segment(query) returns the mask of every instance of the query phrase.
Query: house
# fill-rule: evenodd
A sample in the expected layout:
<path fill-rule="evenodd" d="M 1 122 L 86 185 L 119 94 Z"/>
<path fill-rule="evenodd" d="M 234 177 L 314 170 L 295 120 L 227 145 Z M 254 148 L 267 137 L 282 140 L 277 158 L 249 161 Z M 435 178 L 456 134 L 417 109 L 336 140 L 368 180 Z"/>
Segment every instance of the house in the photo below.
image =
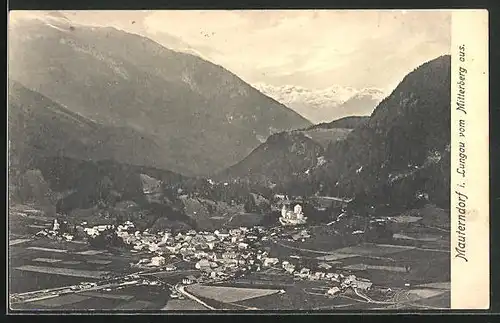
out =
<path fill-rule="evenodd" d="M 358 279 L 354 281 L 351 286 L 362 290 L 369 290 L 373 284 L 373 283 L 368 280 L 364 279 Z"/>
<path fill-rule="evenodd" d="M 211 242 L 216 240 L 216 237 L 214 235 L 210 234 L 209 235 L 205 235 L 205 237 L 204 237 L 206 242 Z"/>
<path fill-rule="evenodd" d="M 60 227 L 60 225 L 57 219 L 54 219 L 53 226 L 53 231 L 58 231 Z"/>
<path fill-rule="evenodd" d="M 103 231 L 104 231 L 111 228 L 109 225 L 99 225 L 98 227 L 97 225 L 97 230 L 102 232 Z"/>
<path fill-rule="evenodd" d="M 162 256 L 156 256 L 151 259 L 151 265 L 154 266 L 161 266 L 165 264 L 165 258 Z"/>
<path fill-rule="evenodd" d="M 167 232 L 168 233 L 164 233 L 162 237 L 161 242 L 165 243 L 165 242 L 169 241 L 172 237 L 172 235 L 171 234 Z"/>
<path fill-rule="evenodd" d="M 139 251 L 145 248 L 147 246 L 141 243 L 138 244 L 134 245 L 133 249 L 134 249 Z"/>
<path fill-rule="evenodd" d="M 67 241 L 71 241 L 73 240 L 73 236 L 66 233 L 63 233 L 63 239 L 64 237 Z"/>
<path fill-rule="evenodd" d="M 234 252 L 226 252 L 222 254 L 222 258 L 225 259 L 235 259 L 237 256 L 238 255 Z"/>
<path fill-rule="evenodd" d="M 238 229 L 231 229 L 229 232 L 230 235 L 233 236 L 238 236 L 242 234 L 242 230 Z"/>
<path fill-rule="evenodd" d="M 268 257 L 264 259 L 264 261 L 263 265 L 266 267 L 274 265 L 278 263 L 279 263 L 279 262 L 278 258 L 270 258 Z"/>
<path fill-rule="evenodd" d="M 301 269 L 300 272 L 301 273 L 305 274 L 309 274 L 310 270 L 310 269 L 305 267 Z"/>
<path fill-rule="evenodd" d="M 170 252 L 173 253 L 177 253 L 180 248 L 180 245 L 175 245 L 177 246 L 168 246 L 164 247 Z"/>
<path fill-rule="evenodd" d="M 155 252 L 159 250 L 159 246 L 158 245 L 154 243 L 150 243 L 148 247 L 148 248 L 150 252 Z"/>
<path fill-rule="evenodd" d="M 195 251 L 194 256 L 197 258 L 203 258 L 208 257 L 208 254 L 206 252 L 202 251 Z"/>
<path fill-rule="evenodd" d="M 281 216 L 279 220 L 282 225 L 297 225 L 306 223 L 307 217 L 305 217 L 302 211 L 302 207 L 300 204 L 296 204 L 293 210 L 294 211 L 289 210 L 287 205 L 283 204 L 281 211 Z"/>
<path fill-rule="evenodd" d="M 297 278 L 307 278 L 308 276 L 309 275 L 299 272 L 295 271 L 297 272 L 294 272 L 294 277 Z"/>
<path fill-rule="evenodd" d="M 325 273 L 323 272 L 316 272 L 315 271 L 314 276 L 319 279 L 323 279 L 325 277 Z"/>
<path fill-rule="evenodd" d="M 295 268 L 295 266 L 287 261 L 283 261 L 282 266 L 282 267 L 286 272 L 290 273 L 290 274 L 294 272 Z"/>
<path fill-rule="evenodd" d="M 141 259 L 138 263 L 138 265 L 145 264 L 149 263 L 151 261 L 148 259 Z"/>
<path fill-rule="evenodd" d="M 327 295 L 332 296 L 334 296 L 340 293 L 341 292 L 340 288 L 339 288 L 335 286 L 331 288 L 327 291 Z"/>
<path fill-rule="evenodd" d="M 333 281 L 339 282 L 340 281 L 339 279 L 339 275 L 335 273 L 327 273 L 325 277 L 325 278 L 330 280 Z"/>
<path fill-rule="evenodd" d="M 193 237 L 190 242 L 192 243 L 190 244 L 202 244 L 206 242 L 206 240 L 204 236 L 200 235 L 197 235 Z"/>
<path fill-rule="evenodd" d="M 48 234 L 48 233 L 44 231 L 40 231 L 36 233 L 36 236 L 47 236 Z"/>
<path fill-rule="evenodd" d="M 195 268 L 200 270 L 202 269 L 206 269 L 210 268 L 210 264 L 209 260 L 206 259 L 202 259 L 195 264 Z"/>
<path fill-rule="evenodd" d="M 88 235 L 92 237 L 95 237 L 101 233 L 96 229 L 94 228 L 85 228 L 84 230 L 87 234 Z"/>
<path fill-rule="evenodd" d="M 228 237 L 229 237 L 229 232 L 226 232 L 228 231 L 223 229 L 220 231 L 217 230 L 213 233 L 220 239 L 218 240 L 222 240 Z"/>

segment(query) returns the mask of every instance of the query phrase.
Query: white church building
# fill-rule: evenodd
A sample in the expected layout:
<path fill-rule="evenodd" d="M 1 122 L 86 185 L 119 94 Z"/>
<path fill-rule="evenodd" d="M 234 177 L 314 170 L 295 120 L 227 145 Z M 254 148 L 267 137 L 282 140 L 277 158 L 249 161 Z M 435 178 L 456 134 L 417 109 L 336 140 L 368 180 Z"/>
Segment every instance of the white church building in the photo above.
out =
<path fill-rule="evenodd" d="M 300 204 L 296 204 L 293 210 L 289 210 L 287 205 L 283 205 L 281 211 L 281 216 L 279 220 L 282 225 L 294 225 L 305 224 L 307 220 L 307 217 L 305 217 Z"/>

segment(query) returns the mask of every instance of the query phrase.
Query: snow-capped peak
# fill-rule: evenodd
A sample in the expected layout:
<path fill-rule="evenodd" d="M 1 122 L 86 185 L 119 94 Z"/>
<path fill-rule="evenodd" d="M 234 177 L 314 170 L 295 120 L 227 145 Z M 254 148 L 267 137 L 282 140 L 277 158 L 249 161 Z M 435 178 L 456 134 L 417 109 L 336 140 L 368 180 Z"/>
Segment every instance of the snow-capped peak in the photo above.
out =
<path fill-rule="evenodd" d="M 314 122 L 322 122 L 329 121 L 352 114 L 340 108 L 346 102 L 356 100 L 364 101 L 364 105 L 373 103 L 373 106 L 358 108 L 364 112 L 360 113 L 369 115 L 375 107 L 386 95 L 385 91 L 375 88 L 365 88 L 361 89 L 345 86 L 333 85 L 327 88 L 321 89 L 309 89 L 304 87 L 293 85 L 288 85 L 276 86 L 262 83 L 252 84 L 257 89 L 266 95 L 287 106 L 310 120 Z M 340 107 L 338 113 L 334 111 L 336 107 Z M 361 111 L 351 111 L 355 114 L 359 114 Z"/>

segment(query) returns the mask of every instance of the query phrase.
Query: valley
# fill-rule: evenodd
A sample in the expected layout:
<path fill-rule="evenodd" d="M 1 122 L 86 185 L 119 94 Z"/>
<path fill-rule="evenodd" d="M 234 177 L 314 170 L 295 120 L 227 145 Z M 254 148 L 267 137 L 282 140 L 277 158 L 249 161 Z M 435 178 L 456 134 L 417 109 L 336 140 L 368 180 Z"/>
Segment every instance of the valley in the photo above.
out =
<path fill-rule="evenodd" d="M 413 308 L 437 309 L 449 307 L 449 272 L 443 270 L 449 263 L 449 232 L 424 226 L 418 222 L 423 218 L 403 216 L 390 219 L 395 232 L 389 242 L 376 237 L 367 240 L 368 232 L 354 235 L 356 226 L 326 225 L 292 228 L 252 226 L 211 231 L 194 231 L 149 233 L 132 230 L 136 238 L 130 247 L 105 247 L 88 245 L 89 237 L 81 236 L 68 240 L 62 236 L 56 239 L 44 237 L 33 232 L 41 229 L 50 232 L 52 223 L 38 220 L 36 216 L 25 217 L 35 209 L 25 208 L 10 217 L 30 229 L 21 232 L 10 223 L 11 305 L 14 309 L 77 310 L 93 304 L 95 310 L 235 310 L 258 310 L 331 309 L 348 307 L 352 309 Z M 124 239 L 130 235 L 121 231 L 127 224 L 112 228 Z M 366 281 L 369 287 L 349 284 L 348 279 Z M 426 212 L 435 212 L 431 206 L 427 211 L 414 209 L 413 214 L 427 216 Z M 328 291 L 338 285 L 337 295 L 329 295 Z M 31 290 L 33 279 L 42 290 Z M 376 221 L 389 221 L 389 217 L 380 217 Z M 154 264 L 155 257 L 165 260 Z M 24 284 L 12 283 L 21 279 Z"/>
<path fill-rule="evenodd" d="M 242 310 L 259 311 L 399 309 L 441 309 L 450 307 L 450 55 L 440 56 L 413 68 L 383 100 L 378 89 L 369 89 L 357 95 L 350 90 L 340 105 L 342 117 L 337 119 L 327 106 L 339 92 L 321 91 L 327 109 L 310 114 L 327 121 L 315 124 L 280 102 L 266 95 L 225 68 L 193 55 L 168 49 L 146 37 L 114 28 L 79 25 L 53 16 L 10 24 L 10 54 L 8 118 L 9 146 L 9 207 L 8 211 L 10 307 L 16 310 L 69 311 L 197 311 Z M 266 89 L 276 97 L 293 98 L 304 89 Z M 316 102 L 309 91 L 301 100 Z"/>

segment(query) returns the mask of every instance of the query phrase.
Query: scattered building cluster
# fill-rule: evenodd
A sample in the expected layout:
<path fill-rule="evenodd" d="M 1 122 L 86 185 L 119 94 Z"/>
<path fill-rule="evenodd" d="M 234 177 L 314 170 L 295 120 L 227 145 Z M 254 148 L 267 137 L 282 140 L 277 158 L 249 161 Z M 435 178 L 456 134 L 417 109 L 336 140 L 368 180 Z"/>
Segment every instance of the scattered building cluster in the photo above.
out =
<path fill-rule="evenodd" d="M 105 231 L 114 229 L 114 226 L 110 225 L 99 225 L 89 228 L 85 228 L 83 229 L 84 231 L 89 237 L 94 238 L 95 238 Z"/>
<path fill-rule="evenodd" d="M 353 275 L 345 276 L 341 273 L 334 272 L 334 268 L 326 263 L 320 263 L 315 270 L 300 265 L 300 256 L 290 256 L 290 259 L 283 260 L 270 256 L 268 251 L 262 250 L 260 242 L 278 238 L 293 241 L 304 241 L 311 236 L 307 230 L 284 230 L 280 228 L 274 228 L 266 229 L 262 227 L 229 229 L 222 229 L 212 232 L 191 230 L 185 233 L 179 233 L 175 235 L 170 232 L 161 232 L 154 234 L 136 231 L 132 223 L 127 223 L 117 228 L 118 235 L 136 251 L 147 251 L 153 256 L 142 260 L 136 265 L 151 267 L 161 267 L 167 271 L 177 270 L 170 259 L 181 259 L 192 264 L 199 273 L 198 277 L 188 276 L 181 283 L 186 284 L 225 280 L 251 272 L 273 268 L 281 270 L 297 279 L 308 280 L 322 280 L 334 285 L 342 291 L 350 287 L 361 289 L 367 289 L 371 286 L 370 282 L 357 278 Z"/>
<path fill-rule="evenodd" d="M 160 232 L 156 234 L 129 230 L 119 227 L 118 234 L 133 250 L 150 252 L 153 257 L 142 259 L 137 265 L 152 267 L 164 267 L 164 269 L 173 271 L 177 268 L 172 265 L 170 259 L 175 258 L 193 264 L 194 268 L 198 270 L 201 276 L 215 280 L 231 278 L 248 271 L 258 271 L 265 267 L 269 267 L 278 263 L 278 259 L 269 257 L 268 252 L 259 249 L 255 243 L 264 239 L 264 229 L 260 227 L 250 229 L 245 227 L 228 230 L 222 229 L 211 232 L 204 231 L 198 232 L 191 230 L 185 233 L 179 233 L 175 235 L 170 232 Z M 193 277 L 187 277 L 185 283 L 199 281 Z"/>
<path fill-rule="evenodd" d="M 55 219 L 50 229 L 49 228 L 42 230 L 35 234 L 38 236 L 61 240 L 71 241 L 75 238 L 74 237 L 75 232 L 70 232 L 69 227 L 67 221 L 62 221 Z"/>
<path fill-rule="evenodd" d="M 367 291 L 371 288 L 372 284 L 369 280 L 361 278 L 355 277 L 357 276 L 351 274 L 346 276 L 339 274 L 336 278 L 338 283 L 333 286 L 327 290 L 325 294 L 328 296 L 336 296 L 344 292 L 348 289 L 351 288 L 358 291 Z"/>
<path fill-rule="evenodd" d="M 260 226 L 250 228 L 242 227 L 231 229 L 221 229 L 211 232 L 190 230 L 186 232 L 173 233 L 169 231 L 154 233 L 147 231 L 139 231 L 132 222 L 128 221 L 118 226 L 108 225 L 89 227 L 83 229 L 88 238 L 92 239 L 103 233 L 112 230 L 117 237 L 134 252 L 140 252 L 148 256 L 131 266 L 151 268 L 157 267 L 162 270 L 169 271 L 177 270 L 176 264 L 182 261 L 198 271 L 198 275 L 187 276 L 182 280 L 182 284 L 205 283 L 225 280 L 244 275 L 248 273 L 268 269 L 276 269 L 301 280 L 321 280 L 333 285 L 326 294 L 334 295 L 345 290 L 350 287 L 365 290 L 370 288 L 371 282 L 349 275 L 335 272 L 335 268 L 324 262 L 318 264 L 312 269 L 302 265 L 300 256 L 291 255 L 286 259 L 279 259 L 270 255 L 266 248 L 262 248 L 263 242 L 278 239 L 299 242 L 310 238 L 310 233 L 304 229 L 277 227 L 267 229 Z M 295 208 L 293 214 L 302 214 L 300 206 Z M 173 289 L 173 297 L 183 297 Z M 55 224 L 53 232 L 59 232 Z M 132 284 L 130 280 L 124 284 Z"/>

